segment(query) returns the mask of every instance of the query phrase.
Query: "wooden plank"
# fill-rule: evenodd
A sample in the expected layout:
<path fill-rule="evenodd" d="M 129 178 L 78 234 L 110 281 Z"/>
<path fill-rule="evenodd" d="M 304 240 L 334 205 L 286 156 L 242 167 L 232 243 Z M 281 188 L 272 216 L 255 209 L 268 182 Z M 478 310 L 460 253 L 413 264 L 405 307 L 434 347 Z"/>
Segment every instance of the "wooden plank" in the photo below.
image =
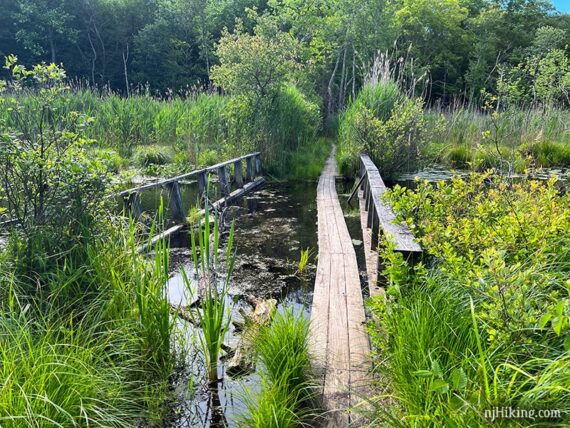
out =
<path fill-rule="evenodd" d="M 218 177 L 219 193 L 222 198 L 230 194 L 230 190 L 227 172 L 227 168 L 226 165 L 223 165 L 218 168 Z"/>
<path fill-rule="evenodd" d="M 143 212 L 139 192 L 135 192 L 130 194 L 129 193 L 126 204 L 128 210 L 136 222 L 140 218 Z"/>
<path fill-rule="evenodd" d="M 368 177 L 366 181 L 364 196 L 367 201 L 368 221 L 368 227 L 374 226 L 374 215 L 378 217 L 378 226 L 386 236 L 394 241 L 396 251 L 408 253 L 421 253 L 421 248 L 409 230 L 405 225 L 396 222 L 396 217 L 391 207 L 382 201 L 381 195 L 386 191 L 386 187 L 377 168 L 367 154 L 361 154 L 361 163 L 367 172 Z M 377 244 L 377 234 L 373 234 L 372 239 L 372 245 Z"/>
<path fill-rule="evenodd" d="M 261 154 L 259 153 L 258 152 L 255 156 L 255 167 L 256 173 L 257 175 L 261 175 L 262 173 Z"/>
<path fill-rule="evenodd" d="M 242 188 L 244 184 L 243 179 L 243 171 L 242 162 L 243 161 L 239 160 L 234 163 L 234 176 L 237 188 Z"/>
<path fill-rule="evenodd" d="M 351 390 L 357 391 L 356 384 L 352 386 L 352 379 L 359 384 L 368 370 L 368 360 L 369 348 L 368 337 L 364 327 L 365 317 L 361 287 L 356 255 L 346 224 L 336 190 L 336 165 L 333 151 L 326 163 L 317 187 L 318 237 L 319 247 L 317 273 L 311 313 L 311 342 L 313 351 L 317 356 L 318 365 L 322 368 L 324 355 L 324 372 L 323 401 L 329 417 L 328 427 L 346 427 L 350 422 L 350 406 L 359 402 L 359 394 L 351 394 Z"/>
<path fill-rule="evenodd" d="M 255 175 L 253 169 L 253 159 L 250 157 L 249 156 L 246 160 L 246 178 L 247 182 L 250 182 L 254 180 Z"/>
<path fill-rule="evenodd" d="M 254 191 L 265 183 L 264 177 L 260 177 L 253 182 L 246 184 L 242 189 L 238 189 L 226 197 L 220 199 L 212 204 L 210 208 L 213 209 L 218 209 L 225 205 L 229 204 L 238 199 L 246 194 Z M 171 235 L 180 231 L 190 222 L 187 218 L 185 223 L 178 224 L 170 228 L 154 237 L 148 242 L 140 246 L 137 250 L 139 252 L 144 252 L 153 248 L 156 243 L 157 242 L 162 239 L 168 239 Z M 200 217 L 204 215 L 205 210 L 203 208 L 199 214 Z"/>
<path fill-rule="evenodd" d="M 185 214 L 179 183 L 175 181 L 167 185 L 169 192 L 169 206 L 172 217 L 174 221 L 178 222 L 182 222 L 185 218 Z"/>
<path fill-rule="evenodd" d="M 132 193 L 156 187 L 161 187 L 166 185 L 175 181 L 181 181 L 196 176 L 198 176 L 202 173 L 206 173 L 218 171 L 222 167 L 230 165 L 240 160 L 255 159 L 259 159 L 259 165 L 261 170 L 261 156 L 260 152 L 255 152 L 244 156 L 223 162 L 204 168 L 170 178 L 157 181 L 133 188 L 125 190 L 110 196 L 110 197 L 123 196 L 127 196 Z"/>
<path fill-rule="evenodd" d="M 198 190 L 201 197 L 204 193 L 207 187 L 207 173 L 206 171 L 202 171 L 197 175 L 198 181 Z"/>
<path fill-rule="evenodd" d="M 371 230 L 367 225 L 368 214 L 366 210 L 366 205 L 362 191 L 360 191 L 359 196 L 360 216 L 363 239 L 363 243 L 365 254 L 365 258 L 367 274 L 369 293 L 370 296 L 374 296 L 382 294 L 383 292 L 382 288 L 378 287 L 378 254 L 376 250 L 372 245 Z"/>

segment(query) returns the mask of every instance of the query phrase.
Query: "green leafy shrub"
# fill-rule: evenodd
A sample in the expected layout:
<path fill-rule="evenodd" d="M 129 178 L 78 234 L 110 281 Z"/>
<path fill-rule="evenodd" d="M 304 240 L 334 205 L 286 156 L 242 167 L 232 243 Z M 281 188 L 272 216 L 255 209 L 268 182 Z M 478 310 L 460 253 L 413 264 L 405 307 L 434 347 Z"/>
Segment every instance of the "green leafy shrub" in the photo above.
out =
<path fill-rule="evenodd" d="M 388 280 L 388 301 L 375 300 L 372 307 L 379 321 L 372 330 L 374 344 L 387 358 L 380 371 L 391 380 L 394 395 L 403 407 L 406 424 L 469 426 L 488 423 L 483 412 L 492 406 L 510 406 L 524 408 L 565 408 L 569 405 L 566 373 L 570 370 L 567 354 L 570 344 L 570 202 L 568 194 L 560 194 L 554 180 L 544 183 L 533 181 L 510 182 L 487 173 L 432 185 L 422 182 L 414 191 L 396 187 L 387 196 L 402 220 L 408 224 L 423 248 L 425 262 L 410 268 L 388 242 L 382 252 Z M 402 419 L 398 411 L 385 413 L 378 409 L 375 417 Z M 562 415 L 552 423 L 566 423 L 569 415 Z"/>
<path fill-rule="evenodd" d="M 128 165 L 128 160 L 124 159 L 117 151 L 111 149 L 97 148 L 89 150 L 89 156 L 94 158 L 100 161 L 104 166 L 107 171 L 113 173 L 117 173 L 123 169 Z"/>
<path fill-rule="evenodd" d="M 65 102 L 68 89 L 64 83 L 65 71 L 54 65 L 39 65 L 29 70 L 18 64 L 15 57 L 8 57 L 6 66 L 11 72 L 10 88 L 12 92 L 10 96 L 0 97 L 0 104 L 4 104 L 11 117 L 0 130 L 0 173 L 3 177 L 0 187 L 7 204 L 9 217 L 17 221 L 24 238 L 21 255 L 29 269 L 33 269 L 36 255 L 42 260 L 41 254 L 53 255 L 64 253 L 83 239 L 86 226 L 95 222 L 109 179 L 102 163 L 88 155 L 87 149 L 91 141 L 83 136 L 93 119 L 76 112 L 59 112 L 58 106 Z M 35 90 L 23 103 L 19 96 L 31 85 Z"/>
<path fill-rule="evenodd" d="M 419 164 L 420 156 L 426 144 L 442 127 L 441 116 L 429 128 L 423 110 L 423 102 L 419 99 L 409 99 L 402 95 L 396 84 L 390 81 L 381 81 L 374 85 L 366 84 L 355 100 L 341 117 L 339 132 L 339 146 L 337 157 L 341 172 L 347 175 L 355 174 L 359 166 L 359 153 L 364 152 L 369 154 L 385 178 L 392 179 L 399 173 L 415 169 Z"/>

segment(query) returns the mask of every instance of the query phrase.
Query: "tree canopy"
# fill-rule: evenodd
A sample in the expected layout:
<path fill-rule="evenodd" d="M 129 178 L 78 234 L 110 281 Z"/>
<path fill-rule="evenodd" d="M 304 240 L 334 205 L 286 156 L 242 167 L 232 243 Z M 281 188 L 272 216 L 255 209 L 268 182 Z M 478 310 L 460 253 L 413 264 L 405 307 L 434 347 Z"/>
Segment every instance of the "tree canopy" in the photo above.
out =
<path fill-rule="evenodd" d="M 440 99 L 444 104 L 456 98 L 478 102 L 481 91 L 495 93 L 515 83 L 505 84 L 505 78 L 520 79 L 531 86 L 542 87 L 542 80 L 532 78 L 531 74 L 549 67 L 550 63 L 564 65 L 568 58 L 570 38 L 570 16 L 555 12 L 550 2 L 545 0 L 364 0 L 322 0 L 309 2 L 296 0 L 3 0 L 0 20 L 0 55 L 15 54 L 25 66 L 44 61 L 63 65 L 70 76 L 97 86 L 105 85 L 126 93 L 142 84 L 161 93 L 215 85 L 236 92 L 236 79 L 248 79 L 247 74 L 271 70 L 273 79 L 292 66 L 303 64 L 303 82 L 297 82 L 307 93 L 321 96 L 328 114 L 343 108 L 354 98 L 378 52 L 387 53 L 394 66 L 409 76 L 426 75 L 424 93 L 430 103 Z M 238 55 L 240 66 L 233 69 L 227 67 Z M 564 73 L 554 83 L 564 88 Z M 271 20 L 273 35 L 263 34 Z M 262 92 L 269 88 L 260 80 L 257 85 Z M 557 53 L 546 54 L 556 48 Z"/>

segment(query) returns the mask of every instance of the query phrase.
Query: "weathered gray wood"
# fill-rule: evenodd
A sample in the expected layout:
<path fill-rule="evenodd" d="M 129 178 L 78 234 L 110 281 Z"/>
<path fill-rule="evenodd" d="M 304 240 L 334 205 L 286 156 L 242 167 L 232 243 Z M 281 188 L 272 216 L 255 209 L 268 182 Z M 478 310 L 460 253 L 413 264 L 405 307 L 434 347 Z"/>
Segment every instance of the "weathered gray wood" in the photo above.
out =
<path fill-rule="evenodd" d="M 200 196 L 203 195 L 206 189 L 207 185 L 207 175 L 206 171 L 201 171 L 198 175 L 197 179 L 198 183 L 198 188 Z"/>
<path fill-rule="evenodd" d="M 359 180 L 358 182 L 349 196 L 347 203 L 350 207 L 351 205 L 351 201 L 353 197 L 357 194 L 363 181 L 364 181 L 366 174 L 362 175 L 361 175 Z"/>
<path fill-rule="evenodd" d="M 256 152 L 244 156 L 213 165 L 203 169 L 193 171 L 174 177 L 157 181 L 133 188 L 125 190 L 111 196 L 111 197 L 118 196 L 127 196 L 135 192 L 157 187 L 162 187 L 172 182 L 177 181 L 179 182 L 186 179 L 205 173 L 216 172 L 221 167 L 230 165 L 239 160 L 250 159 L 259 159 L 259 163 L 258 176 L 261 172 L 261 156 L 260 152 Z"/>
<path fill-rule="evenodd" d="M 184 221 L 185 217 L 185 212 L 182 199 L 179 183 L 175 180 L 167 185 L 169 192 L 169 204 L 171 215 L 174 221 L 178 222 L 180 221 Z"/>
<path fill-rule="evenodd" d="M 368 212 L 366 210 L 366 205 L 363 197 L 363 193 L 361 190 L 358 195 L 359 196 L 360 216 L 366 265 L 368 284 L 369 292 L 370 296 L 375 296 L 382 293 L 382 289 L 378 286 L 378 264 L 379 256 L 372 244 L 372 232 L 370 228 L 368 228 L 367 223 Z"/>
<path fill-rule="evenodd" d="M 251 182 L 255 179 L 255 174 L 253 168 L 253 158 L 249 156 L 246 160 L 246 178 L 247 182 Z"/>
<path fill-rule="evenodd" d="M 243 180 L 243 176 L 242 163 L 241 159 L 234 163 L 234 176 L 237 188 L 242 188 L 244 183 Z"/>
<path fill-rule="evenodd" d="M 262 173 L 261 154 L 259 153 L 258 152 L 255 156 L 256 173 L 257 175 L 261 175 Z"/>
<path fill-rule="evenodd" d="M 356 256 L 335 187 L 336 164 L 333 150 L 320 177 L 317 189 L 318 237 L 319 252 L 311 315 L 311 349 L 316 358 L 317 371 L 324 377 L 323 388 L 323 401 L 329 416 L 328 427 L 345 427 L 350 424 L 352 416 L 350 406 L 358 403 L 360 396 L 352 392 L 357 391 L 352 382 L 361 383 L 362 375 L 369 369 L 367 356 L 370 351 L 367 334 L 364 328 L 365 316 Z"/>
<path fill-rule="evenodd" d="M 395 250 L 404 253 L 421 253 L 421 248 L 406 225 L 396 222 L 396 216 L 391 207 L 382 201 L 382 194 L 386 191 L 386 187 L 377 168 L 367 154 L 361 154 L 360 158 L 363 166 L 366 170 L 368 176 L 364 194 L 367 201 L 368 219 L 368 227 L 372 227 L 373 223 L 373 217 L 378 217 L 379 227 L 384 235 L 395 242 Z M 377 236 L 373 236 L 371 241 L 377 240 Z M 366 198 L 369 194 L 371 202 Z"/>
<path fill-rule="evenodd" d="M 240 312 L 244 319 L 244 328 L 236 348 L 233 356 L 227 366 L 227 373 L 233 376 L 245 374 L 253 371 L 255 368 L 256 357 L 254 347 L 254 342 L 258 336 L 261 328 L 270 323 L 276 309 L 277 301 L 274 299 L 258 300 L 254 302 L 254 311 L 248 314 L 242 310 Z"/>
<path fill-rule="evenodd" d="M 225 205 L 229 204 L 245 195 L 254 191 L 265 183 L 265 178 L 259 177 L 253 182 L 245 184 L 243 188 L 235 190 L 226 197 L 222 198 L 211 204 L 211 209 L 217 210 Z M 172 235 L 180 231 L 186 227 L 186 222 L 184 223 L 178 224 L 159 234 L 153 237 L 150 241 L 143 244 L 136 250 L 139 252 L 144 252 L 153 248 L 156 243 L 160 240 L 169 238 Z M 204 208 L 199 213 L 201 217 L 204 213 Z"/>
<path fill-rule="evenodd" d="M 230 191 L 229 183 L 228 180 L 227 169 L 226 165 L 223 165 L 218 168 L 218 180 L 220 196 L 223 197 L 229 195 Z"/>
<path fill-rule="evenodd" d="M 127 208 L 130 213 L 133 217 L 133 219 L 138 220 L 141 216 L 143 212 L 139 192 L 134 192 L 128 195 L 127 202 Z"/>

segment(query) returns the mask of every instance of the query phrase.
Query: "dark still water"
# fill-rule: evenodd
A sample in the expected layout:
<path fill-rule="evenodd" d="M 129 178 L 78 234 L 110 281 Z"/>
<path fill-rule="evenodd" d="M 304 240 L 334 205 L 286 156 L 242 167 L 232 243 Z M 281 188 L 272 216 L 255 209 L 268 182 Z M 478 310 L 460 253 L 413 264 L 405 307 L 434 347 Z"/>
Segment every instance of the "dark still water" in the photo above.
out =
<path fill-rule="evenodd" d="M 228 208 L 225 215 L 227 222 L 235 221 L 235 245 L 237 249 L 237 258 L 227 303 L 231 305 L 231 318 L 241 320 L 240 308 L 249 308 L 245 296 L 251 296 L 262 299 L 273 298 L 277 300 L 277 311 L 283 310 L 284 306 L 293 306 L 297 313 L 308 317 L 314 281 L 317 244 L 316 182 L 272 183 L 244 198 L 238 205 Z M 180 370 L 174 386 L 176 399 L 168 427 L 235 427 L 240 415 L 246 411 L 245 401 L 248 394 L 254 396 L 259 390 L 259 375 L 255 372 L 239 377 L 233 377 L 225 373 L 227 360 L 223 357 L 219 369 L 219 374 L 222 380 L 214 391 L 207 387 L 203 361 L 199 345 L 200 329 L 180 320 L 183 330 L 181 348 L 185 349 L 186 366 Z M 185 306 L 191 303 L 191 299 L 182 279 L 181 269 L 192 272 L 191 256 L 188 246 L 187 231 L 171 241 L 173 265 L 171 277 L 168 283 L 168 295 L 171 303 Z M 307 248 L 313 251 L 306 271 L 302 276 L 297 273 L 301 250 Z M 234 347 L 240 338 L 232 324 L 224 342 L 230 348 Z M 192 198 L 191 189 L 187 197 Z"/>

